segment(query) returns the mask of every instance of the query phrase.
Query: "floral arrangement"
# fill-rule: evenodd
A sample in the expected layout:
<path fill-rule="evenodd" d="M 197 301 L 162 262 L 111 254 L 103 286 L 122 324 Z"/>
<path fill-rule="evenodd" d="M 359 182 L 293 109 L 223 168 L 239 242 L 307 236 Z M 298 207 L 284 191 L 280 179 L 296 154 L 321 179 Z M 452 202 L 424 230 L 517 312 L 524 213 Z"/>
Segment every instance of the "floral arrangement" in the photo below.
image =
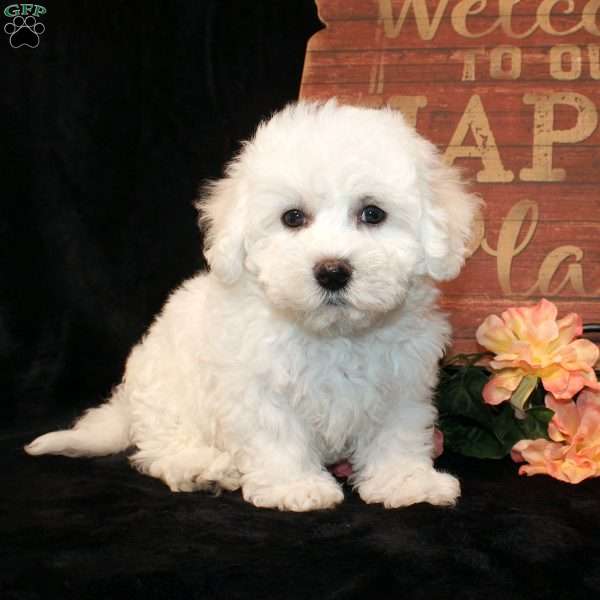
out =
<path fill-rule="evenodd" d="M 543 298 L 536 306 L 509 308 L 500 317 L 493 315 L 486 318 L 476 331 L 476 340 L 486 351 L 476 355 L 460 355 L 446 361 L 438 390 L 439 428 L 444 437 L 445 447 L 459 453 L 480 458 L 500 458 L 510 455 L 515 462 L 523 463 L 518 472 L 524 475 L 546 474 L 565 482 L 576 483 L 588 478 L 600 476 L 600 385 L 594 368 L 598 362 L 600 350 L 591 340 L 580 338 L 584 331 L 581 317 L 573 312 L 558 320 L 557 306 Z"/>

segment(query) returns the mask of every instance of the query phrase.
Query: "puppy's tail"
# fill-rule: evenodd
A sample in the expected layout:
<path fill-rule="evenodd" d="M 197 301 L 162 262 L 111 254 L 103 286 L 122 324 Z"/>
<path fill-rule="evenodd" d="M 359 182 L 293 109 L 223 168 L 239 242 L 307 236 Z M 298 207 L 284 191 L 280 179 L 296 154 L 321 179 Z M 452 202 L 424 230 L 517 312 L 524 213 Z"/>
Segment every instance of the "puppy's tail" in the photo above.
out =
<path fill-rule="evenodd" d="M 52 432 L 41 436 L 37 438 L 24 448 L 29 455 L 55 454 L 72 457 L 87 456 L 100 456 L 119 452 L 128 448 L 131 444 L 130 432 L 131 418 L 129 407 L 121 387 L 118 387 L 109 401 L 100 407 L 89 410 L 76 422 L 72 429 Z"/>

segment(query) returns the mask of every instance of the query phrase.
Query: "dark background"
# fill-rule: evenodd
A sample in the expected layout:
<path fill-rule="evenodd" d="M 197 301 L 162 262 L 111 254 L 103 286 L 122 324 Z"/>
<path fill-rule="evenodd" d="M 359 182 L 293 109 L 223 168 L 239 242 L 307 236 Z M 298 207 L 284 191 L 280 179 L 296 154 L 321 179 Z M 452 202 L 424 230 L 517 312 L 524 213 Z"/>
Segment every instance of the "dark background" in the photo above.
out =
<path fill-rule="evenodd" d="M 306 41 L 320 27 L 312 0 L 46 1 L 45 30 L 38 47 L 12 50 L 0 30 L 1 91 L 0 198 L 0 596 L 3 600 L 271 598 L 275 600 L 324 598 L 483 599 L 586 599 L 600 595 L 600 492 L 598 479 L 572 487 L 547 477 L 519 478 L 512 461 L 479 461 L 445 453 L 436 465 L 460 477 L 463 494 L 455 509 L 442 509 L 423 504 L 393 511 L 362 503 L 347 485 L 345 502 L 334 511 L 294 514 L 253 508 L 236 491 L 217 498 L 204 494 L 172 494 L 163 483 L 129 469 L 125 455 L 88 459 L 26 456 L 21 446 L 43 432 L 66 425 L 87 406 L 98 404 L 120 378 L 125 359 L 173 288 L 204 265 L 192 202 L 203 179 L 218 177 L 224 164 L 261 118 L 297 96 Z"/>
<path fill-rule="evenodd" d="M 204 265 L 193 202 L 201 181 L 219 176 L 223 166 L 262 118 L 297 97 L 307 39 L 321 27 L 313 0 L 92 1 L 62 2 L 46 0 L 47 14 L 40 17 L 46 28 L 37 48 L 10 48 L 6 34 L 0 32 L 3 79 L 0 110 L 4 121 L 2 171 L 0 342 L 3 378 L 0 419 L 5 423 L 21 423 L 52 415 L 75 416 L 82 408 L 99 403 L 119 380 L 128 351 L 142 335 L 172 289 Z"/>

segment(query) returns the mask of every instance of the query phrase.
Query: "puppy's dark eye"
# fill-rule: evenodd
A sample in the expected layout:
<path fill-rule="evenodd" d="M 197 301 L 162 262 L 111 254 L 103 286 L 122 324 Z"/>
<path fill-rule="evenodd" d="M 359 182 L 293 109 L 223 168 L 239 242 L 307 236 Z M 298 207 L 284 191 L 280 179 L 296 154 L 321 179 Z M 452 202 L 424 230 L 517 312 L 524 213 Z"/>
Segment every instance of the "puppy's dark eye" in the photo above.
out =
<path fill-rule="evenodd" d="M 361 212 L 359 218 L 362 223 L 373 224 L 378 224 L 384 221 L 387 215 L 385 211 L 378 207 L 374 205 L 369 205 L 364 208 Z"/>
<path fill-rule="evenodd" d="M 287 227 L 292 228 L 297 228 L 303 226 L 306 222 L 306 216 L 301 210 L 297 209 L 293 209 L 284 213 L 281 218 L 282 223 Z"/>

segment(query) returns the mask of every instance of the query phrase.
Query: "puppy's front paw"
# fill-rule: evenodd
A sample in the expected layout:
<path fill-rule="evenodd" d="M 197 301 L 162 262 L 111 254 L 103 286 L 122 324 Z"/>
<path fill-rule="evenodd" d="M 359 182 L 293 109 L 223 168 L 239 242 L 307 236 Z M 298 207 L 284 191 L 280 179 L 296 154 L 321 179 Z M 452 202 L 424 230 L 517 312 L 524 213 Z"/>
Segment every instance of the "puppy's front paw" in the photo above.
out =
<path fill-rule="evenodd" d="M 449 474 L 436 471 L 431 467 L 425 467 L 402 473 L 387 477 L 377 476 L 366 480 L 359 485 L 359 494 L 366 503 L 383 503 L 386 508 L 396 508 L 424 502 L 440 506 L 453 506 L 460 495 L 460 485 L 458 480 Z"/>
<path fill-rule="evenodd" d="M 263 481 L 258 482 L 249 475 L 244 482 L 242 488 L 244 499 L 258 507 L 265 508 L 274 508 L 285 511 L 303 512 L 307 511 L 332 508 L 343 501 L 344 495 L 339 485 L 329 474 L 324 475 L 310 475 L 305 478 L 287 483 L 268 484 Z"/>

